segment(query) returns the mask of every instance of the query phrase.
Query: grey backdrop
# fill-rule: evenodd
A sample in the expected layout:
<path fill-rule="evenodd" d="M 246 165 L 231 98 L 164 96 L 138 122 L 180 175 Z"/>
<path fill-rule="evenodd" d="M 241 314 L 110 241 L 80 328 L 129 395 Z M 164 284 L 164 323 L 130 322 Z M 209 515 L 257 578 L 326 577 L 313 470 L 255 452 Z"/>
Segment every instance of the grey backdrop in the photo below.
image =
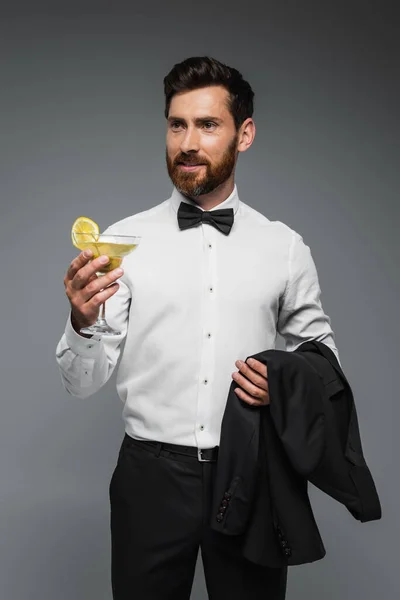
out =
<path fill-rule="evenodd" d="M 396 431 L 399 426 L 398 390 L 399 216 L 395 167 L 398 157 L 398 72 L 394 12 L 383 2 L 262 2 L 246 0 L 243 6 L 207 0 L 191 5 L 182 1 L 158 3 L 149 0 L 139 9 L 133 3 L 52 3 L 50 9 L 33 2 L 2 7 L 0 30 L 1 247 L 1 281 L 0 558 L 0 596 L 2 600 L 110 600 L 108 486 L 123 433 L 122 406 L 115 392 L 115 375 L 97 395 L 83 401 L 69 396 L 62 387 L 54 355 L 69 310 L 61 280 L 75 253 L 69 238 L 71 223 L 81 213 L 94 218 L 102 228 L 117 220 L 163 201 L 172 191 L 164 164 L 165 133 L 162 80 L 173 64 L 191 55 L 208 54 L 240 69 L 255 89 L 257 137 L 251 150 L 240 158 L 237 181 L 241 199 L 271 219 L 281 220 L 301 233 L 311 248 L 320 277 L 323 304 L 332 321 L 343 366 L 355 393 L 365 454 L 380 493 L 385 519 L 361 525 L 341 506 L 311 487 L 311 500 L 328 553 L 321 562 L 290 569 L 287 600 L 332 600 L 394 598 L 398 593 L 399 488 Z M 199 562 L 192 596 L 193 600 L 207 598 Z"/>

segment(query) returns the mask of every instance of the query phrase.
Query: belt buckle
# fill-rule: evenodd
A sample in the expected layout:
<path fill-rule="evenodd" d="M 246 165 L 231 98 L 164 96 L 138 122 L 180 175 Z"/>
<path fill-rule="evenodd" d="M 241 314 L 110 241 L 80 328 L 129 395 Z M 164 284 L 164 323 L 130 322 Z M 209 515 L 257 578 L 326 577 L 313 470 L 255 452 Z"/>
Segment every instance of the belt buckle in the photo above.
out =
<path fill-rule="evenodd" d="M 202 456 L 202 449 L 198 448 L 197 451 L 198 457 L 198 461 L 201 462 L 214 462 L 210 459 L 204 459 Z"/>

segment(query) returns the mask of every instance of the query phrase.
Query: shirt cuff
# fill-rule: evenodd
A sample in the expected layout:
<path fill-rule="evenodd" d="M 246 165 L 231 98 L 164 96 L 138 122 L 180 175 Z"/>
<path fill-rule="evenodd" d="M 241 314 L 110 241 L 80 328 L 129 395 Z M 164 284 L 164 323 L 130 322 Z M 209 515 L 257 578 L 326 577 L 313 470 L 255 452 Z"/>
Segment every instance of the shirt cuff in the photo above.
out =
<path fill-rule="evenodd" d="M 82 357 L 93 358 L 98 354 L 101 344 L 101 335 L 96 334 L 89 338 L 84 337 L 77 333 L 74 329 L 71 322 L 71 314 L 70 314 L 66 324 L 65 333 L 66 342 L 73 353 Z"/>

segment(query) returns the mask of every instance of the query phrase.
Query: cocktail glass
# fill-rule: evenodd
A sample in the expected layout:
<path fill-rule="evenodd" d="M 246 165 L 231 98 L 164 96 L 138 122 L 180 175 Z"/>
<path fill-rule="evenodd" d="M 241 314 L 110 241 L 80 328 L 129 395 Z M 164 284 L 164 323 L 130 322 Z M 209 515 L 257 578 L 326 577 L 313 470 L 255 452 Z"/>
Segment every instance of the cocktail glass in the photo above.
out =
<path fill-rule="evenodd" d="M 98 234 L 78 233 L 72 232 L 73 239 L 77 247 L 82 250 L 90 249 L 93 253 L 93 258 L 92 260 L 102 255 L 107 255 L 110 259 L 109 263 L 97 271 L 97 276 L 101 277 L 112 270 L 120 266 L 124 257 L 131 253 L 138 245 L 141 239 L 141 236 L 134 236 L 107 234 Z M 105 316 L 105 302 L 103 302 L 97 320 L 93 325 L 80 329 L 81 333 L 90 335 L 99 334 L 106 336 L 113 335 L 120 335 L 121 332 L 111 327 L 107 322 Z"/>

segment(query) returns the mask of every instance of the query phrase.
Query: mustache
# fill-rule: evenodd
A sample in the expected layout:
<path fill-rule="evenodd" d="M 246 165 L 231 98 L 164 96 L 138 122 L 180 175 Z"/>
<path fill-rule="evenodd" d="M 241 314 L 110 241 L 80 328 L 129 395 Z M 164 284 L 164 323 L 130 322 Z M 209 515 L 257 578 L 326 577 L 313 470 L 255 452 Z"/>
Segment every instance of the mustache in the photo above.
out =
<path fill-rule="evenodd" d="M 209 165 L 208 164 L 208 163 L 203 161 L 203 162 L 196 158 L 190 159 L 182 157 L 178 157 L 173 163 L 177 165 L 182 164 L 186 166 Z"/>

